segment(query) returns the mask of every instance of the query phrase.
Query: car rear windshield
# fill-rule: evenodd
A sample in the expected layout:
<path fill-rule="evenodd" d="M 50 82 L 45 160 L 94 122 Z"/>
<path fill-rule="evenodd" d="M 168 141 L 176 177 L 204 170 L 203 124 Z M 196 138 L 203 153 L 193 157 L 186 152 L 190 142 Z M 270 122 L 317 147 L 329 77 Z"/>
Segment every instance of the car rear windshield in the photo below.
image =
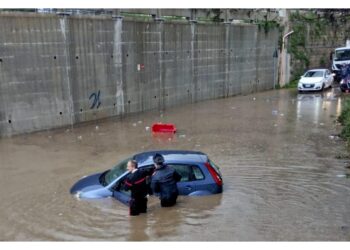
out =
<path fill-rule="evenodd" d="M 322 71 L 309 71 L 303 76 L 306 77 L 323 77 L 324 72 Z"/>
<path fill-rule="evenodd" d="M 121 162 L 106 173 L 105 177 L 105 181 L 106 185 L 110 184 L 112 182 L 117 178 L 123 174 L 124 173 L 125 173 L 127 166 L 127 162 L 132 158 L 129 158 Z"/>
<path fill-rule="evenodd" d="M 220 176 L 221 178 L 221 175 L 220 168 L 213 162 L 209 159 L 208 160 L 210 164 Z"/>

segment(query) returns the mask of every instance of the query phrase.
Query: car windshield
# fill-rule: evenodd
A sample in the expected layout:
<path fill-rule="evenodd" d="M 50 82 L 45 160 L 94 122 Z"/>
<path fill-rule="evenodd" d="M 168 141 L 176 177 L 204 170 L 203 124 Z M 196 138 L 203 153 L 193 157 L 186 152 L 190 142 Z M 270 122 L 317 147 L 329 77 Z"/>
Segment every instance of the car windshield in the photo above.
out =
<path fill-rule="evenodd" d="M 348 60 L 350 60 L 350 49 L 344 49 L 342 50 L 336 50 L 335 53 L 335 61 Z"/>
<path fill-rule="evenodd" d="M 122 175 L 126 171 L 127 163 L 131 158 L 128 158 L 117 165 L 107 172 L 105 176 L 105 181 L 106 185 L 110 184 L 112 182 L 117 178 Z"/>
<path fill-rule="evenodd" d="M 309 71 L 305 73 L 304 77 L 323 77 L 324 72 L 322 71 Z"/>

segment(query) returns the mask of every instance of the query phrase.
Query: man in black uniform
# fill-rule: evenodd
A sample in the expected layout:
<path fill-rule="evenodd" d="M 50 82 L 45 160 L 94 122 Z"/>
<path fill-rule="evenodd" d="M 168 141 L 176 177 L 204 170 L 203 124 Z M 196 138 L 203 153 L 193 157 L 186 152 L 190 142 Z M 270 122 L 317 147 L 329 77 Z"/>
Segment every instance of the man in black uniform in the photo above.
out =
<path fill-rule="evenodd" d="M 151 186 L 154 193 L 158 194 L 160 198 L 162 207 L 168 207 L 172 206 L 176 204 L 177 197 L 178 195 L 178 191 L 176 183 L 181 180 L 181 175 L 175 170 L 171 167 L 164 164 L 164 160 L 163 156 L 159 154 L 155 154 L 153 158 L 154 163 L 156 168 L 152 178 Z"/>
<path fill-rule="evenodd" d="M 131 199 L 129 205 L 130 208 L 129 213 L 131 216 L 138 215 L 141 213 L 147 213 L 147 196 L 148 192 L 147 177 L 153 174 L 154 169 L 138 169 L 138 163 L 134 160 L 129 160 L 127 164 L 127 169 L 130 173 L 126 178 L 124 185 L 124 190 L 131 190 Z"/>

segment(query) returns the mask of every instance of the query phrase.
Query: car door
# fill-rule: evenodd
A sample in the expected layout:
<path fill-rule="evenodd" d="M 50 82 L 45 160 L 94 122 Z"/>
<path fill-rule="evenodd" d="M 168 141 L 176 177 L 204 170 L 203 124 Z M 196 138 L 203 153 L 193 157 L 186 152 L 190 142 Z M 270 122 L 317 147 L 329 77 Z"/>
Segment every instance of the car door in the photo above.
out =
<path fill-rule="evenodd" d="M 178 190 L 180 195 L 188 195 L 193 192 L 195 191 L 195 186 L 193 183 L 193 173 L 192 168 L 190 164 L 166 164 L 171 167 L 172 167 L 182 176 L 181 180 L 177 183 Z"/>
<path fill-rule="evenodd" d="M 329 84 L 329 75 L 327 69 L 325 72 L 324 78 L 325 86 L 323 87 L 328 88 Z"/>
<path fill-rule="evenodd" d="M 125 204 L 126 205 L 128 205 L 130 201 L 131 197 L 131 192 L 129 189 L 128 191 L 124 190 L 123 186 L 125 179 L 127 176 L 126 174 L 126 176 L 122 178 L 112 187 L 113 193 L 113 197 L 117 199 L 119 201 Z"/>
<path fill-rule="evenodd" d="M 119 180 L 117 182 L 112 188 L 113 192 L 113 197 L 117 199 L 119 201 L 127 205 L 129 204 L 131 197 L 131 192 L 130 190 L 126 191 L 124 188 L 124 184 L 125 180 L 129 174 L 127 174 L 124 176 Z M 153 168 L 153 165 L 149 165 L 147 166 L 143 166 L 142 169 L 148 169 Z"/>
<path fill-rule="evenodd" d="M 328 69 L 329 77 L 329 82 L 330 80 L 329 85 L 330 86 L 332 86 L 334 79 L 334 75 L 333 77 L 332 71 L 331 73 Z"/>
<path fill-rule="evenodd" d="M 333 79 L 333 77 L 329 70 L 327 70 L 326 72 L 326 76 L 327 80 L 326 78 L 327 83 L 327 87 L 330 87 L 332 83 Z"/>
<path fill-rule="evenodd" d="M 200 166 L 196 165 L 192 165 L 191 168 L 192 166 L 193 177 L 192 182 L 195 188 L 194 189 L 197 193 L 200 192 L 207 193 L 207 192 L 211 193 L 211 191 L 213 183 L 208 176 L 206 179 L 205 173 L 202 170 Z"/>

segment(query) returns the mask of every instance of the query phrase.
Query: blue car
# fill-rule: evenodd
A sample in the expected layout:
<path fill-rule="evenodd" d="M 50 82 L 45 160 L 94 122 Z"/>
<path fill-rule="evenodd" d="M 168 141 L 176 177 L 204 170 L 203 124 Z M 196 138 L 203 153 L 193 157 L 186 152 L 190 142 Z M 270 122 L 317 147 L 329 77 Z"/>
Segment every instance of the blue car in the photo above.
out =
<path fill-rule="evenodd" d="M 125 204 L 128 204 L 130 197 L 130 191 L 126 191 L 122 189 L 122 184 L 129 173 L 126 169 L 128 160 L 133 159 L 137 161 L 139 168 L 149 168 L 153 167 L 153 156 L 157 153 L 162 154 L 165 160 L 165 164 L 176 169 L 178 173 L 182 176 L 181 180 L 177 183 L 178 190 L 180 195 L 197 196 L 207 195 L 221 193 L 223 189 L 223 183 L 221 174 L 218 167 L 209 159 L 207 155 L 201 152 L 189 151 L 167 150 L 165 151 L 155 151 L 140 153 L 121 162 L 110 170 L 88 176 L 81 179 L 71 188 L 70 192 L 80 198 L 95 199 L 107 197 L 113 197 Z"/>

